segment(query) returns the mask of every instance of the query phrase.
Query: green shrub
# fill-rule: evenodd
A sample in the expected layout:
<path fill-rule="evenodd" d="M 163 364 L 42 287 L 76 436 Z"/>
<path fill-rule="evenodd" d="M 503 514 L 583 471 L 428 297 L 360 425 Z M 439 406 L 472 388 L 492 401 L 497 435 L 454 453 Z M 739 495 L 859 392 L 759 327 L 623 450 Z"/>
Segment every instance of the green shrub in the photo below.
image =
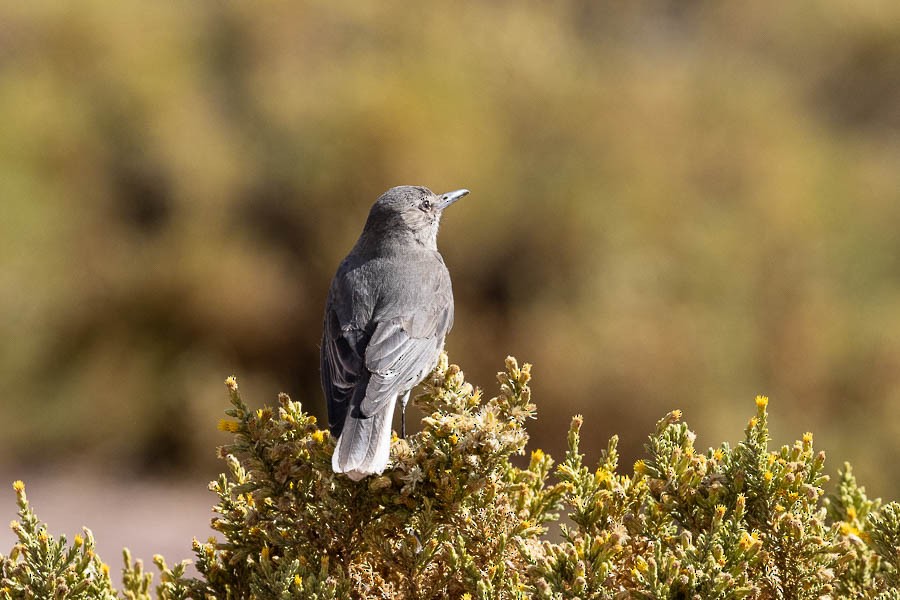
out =
<path fill-rule="evenodd" d="M 868 499 L 845 464 L 835 494 L 824 497 L 824 454 L 813 450 L 812 434 L 772 452 L 768 447 L 767 398 L 759 396 L 743 442 L 698 452 L 693 446 L 695 437 L 676 410 L 660 420 L 647 445 L 647 455 L 628 473 L 619 472 L 615 437 L 594 469 L 587 466 L 579 449 L 582 417 L 572 419 L 566 456 L 558 466 L 541 450 L 532 451 L 527 468 L 514 467 L 509 458 L 524 451 L 527 440 L 525 422 L 536 414 L 529 387 L 530 367 L 507 358 L 498 396 L 486 400 L 444 356 L 415 402 L 426 414 L 420 432 L 393 443 L 391 469 L 357 484 L 331 471 L 329 459 L 335 442 L 298 403 L 281 394 L 278 408 L 248 409 L 233 378 L 227 380 L 232 406 L 219 428 L 235 433 L 233 442 L 219 449 L 228 470 L 209 486 L 218 496 L 214 525 L 219 537 L 194 544 L 198 577 L 185 576 L 185 562 L 170 568 L 160 556 L 153 558 L 161 577 L 154 594 L 157 599 L 417 598 L 900 598 L 900 504 Z M 0 556 L 0 598 L 151 598 L 152 576 L 125 551 L 122 593 L 118 596 L 110 581 L 109 570 L 94 553 L 90 530 L 70 543 L 50 537 L 29 506 L 22 482 L 15 482 L 20 519 L 12 524 L 19 541 L 8 556 Z M 566 522 L 548 530 L 562 513 Z"/>

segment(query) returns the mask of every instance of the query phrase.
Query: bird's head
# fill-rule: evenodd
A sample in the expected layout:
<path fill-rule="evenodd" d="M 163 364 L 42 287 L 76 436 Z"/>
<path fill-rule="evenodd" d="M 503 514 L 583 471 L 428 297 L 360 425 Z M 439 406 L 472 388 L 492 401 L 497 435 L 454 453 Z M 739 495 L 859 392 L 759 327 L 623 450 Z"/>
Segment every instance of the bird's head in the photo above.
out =
<path fill-rule="evenodd" d="M 366 234 L 383 238 L 412 236 L 415 240 L 431 248 L 436 248 L 436 238 L 441 216 L 444 209 L 470 192 L 466 188 L 438 195 L 427 188 L 419 186 L 398 186 L 388 190 L 376 201 L 371 210 L 365 228 Z"/>

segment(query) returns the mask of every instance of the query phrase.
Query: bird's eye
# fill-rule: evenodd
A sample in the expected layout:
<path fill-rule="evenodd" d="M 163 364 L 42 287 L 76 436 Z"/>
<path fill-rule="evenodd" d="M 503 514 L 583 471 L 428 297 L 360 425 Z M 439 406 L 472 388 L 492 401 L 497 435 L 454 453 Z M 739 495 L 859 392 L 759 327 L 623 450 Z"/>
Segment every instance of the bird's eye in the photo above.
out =
<path fill-rule="evenodd" d="M 430 210 L 431 206 L 431 202 L 427 199 L 423 199 L 420 205 L 420 209 L 424 211 Z"/>

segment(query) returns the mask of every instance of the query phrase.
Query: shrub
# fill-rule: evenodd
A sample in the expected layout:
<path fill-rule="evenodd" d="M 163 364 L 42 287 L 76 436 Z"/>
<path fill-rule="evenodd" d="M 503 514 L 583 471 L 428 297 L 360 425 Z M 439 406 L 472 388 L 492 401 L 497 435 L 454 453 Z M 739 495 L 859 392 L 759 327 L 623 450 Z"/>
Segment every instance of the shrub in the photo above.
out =
<path fill-rule="evenodd" d="M 486 400 L 444 356 L 414 402 L 425 412 L 420 433 L 392 442 L 390 470 L 357 483 L 330 470 L 334 441 L 297 402 L 282 394 L 277 407 L 252 410 L 242 400 L 234 377 L 227 380 L 232 407 L 218 427 L 234 434 L 233 442 L 219 449 L 228 470 L 209 486 L 218 497 L 213 525 L 219 537 L 193 543 L 198 577 L 187 577 L 184 562 L 170 568 L 160 556 L 153 558 L 161 577 L 154 594 L 157 599 L 408 598 L 900 598 L 900 504 L 868 499 L 845 464 L 834 495 L 824 496 L 824 453 L 814 451 L 812 434 L 778 450 L 769 450 L 767 398 L 758 397 L 742 443 L 697 452 L 693 434 L 675 410 L 659 421 L 647 444 L 647 454 L 626 473 L 620 472 L 614 436 L 596 467 L 588 468 L 579 449 L 582 419 L 575 416 L 568 434 L 568 451 L 559 466 L 541 450 L 533 450 L 526 468 L 515 467 L 509 458 L 525 451 L 527 420 L 536 416 L 529 387 L 530 367 L 507 358 L 498 396 Z M 0 598 L 151 598 L 152 576 L 126 552 L 121 596 L 112 588 L 108 568 L 95 554 L 89 529 L 70 544 L 62 537 L 55 540 L 33 514 L 21 482 L 15 482 L 20 517 L 12 526 L 19 540 L 8 556 L 0 556 Z M 563 513 L 566 523 L 549 528 Z"/>

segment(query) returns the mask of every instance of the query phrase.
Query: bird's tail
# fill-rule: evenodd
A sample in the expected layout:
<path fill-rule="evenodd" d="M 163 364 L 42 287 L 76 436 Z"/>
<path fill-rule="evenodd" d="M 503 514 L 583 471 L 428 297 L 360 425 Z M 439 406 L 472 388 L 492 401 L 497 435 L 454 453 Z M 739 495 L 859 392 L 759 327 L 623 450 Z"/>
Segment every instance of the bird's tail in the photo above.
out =
<path fill-rule="evenodd" d="M 347 474 L 353 481 L 358 481 L 368 475 L 375 473 L 380 474 L 385 470 L 390 455 L 391 427 L 397 395 L 393 394 L 390 399 L 381 406 L 370 416 L 365 416 L 358 410 L 352 409 L 348 412 L 332 458 L 332 467 L 334 472 Z"/>

